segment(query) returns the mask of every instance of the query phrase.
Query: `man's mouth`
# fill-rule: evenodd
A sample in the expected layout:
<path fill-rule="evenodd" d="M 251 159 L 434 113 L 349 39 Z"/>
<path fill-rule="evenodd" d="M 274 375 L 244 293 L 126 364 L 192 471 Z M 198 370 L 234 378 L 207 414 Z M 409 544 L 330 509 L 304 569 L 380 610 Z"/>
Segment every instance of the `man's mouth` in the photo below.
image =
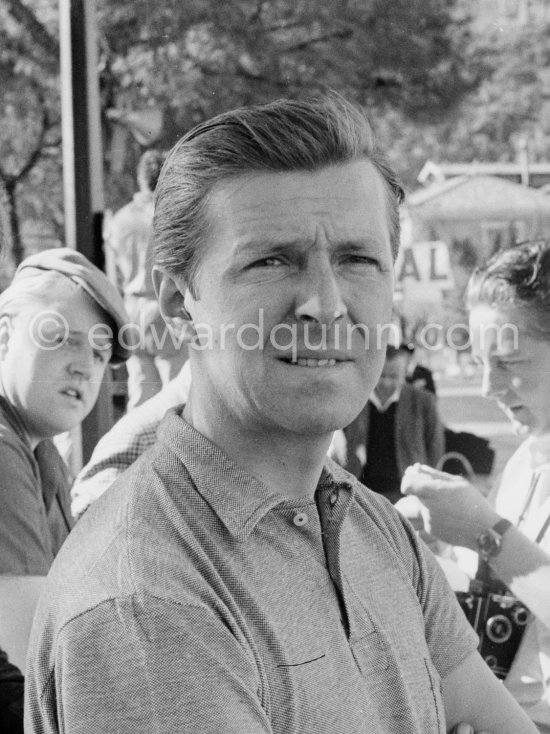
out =
<path fill-rule="evenodd" d="M 81 391 L 76 388 L 67 388 L 63 390 L 62 389 L 61 393 L 70 397 L 78 400 L 82 400 L 82 395 Z"/>
<path fill-rule="evenodd" d="M 337 360 L 332 358 L 328 359 L 297 358 L 290 360 L 290 364 L 302 367 L 311 367 L 315 368 L 326 367 L 333 367 L 338 364 Z"/>
<path fill-rule="evenodd" d="M 333 368 L 354 361 L 349 355 L 338 353 L 336 350 L 319 352 L 316 354 L 310 350 L 301 350 L 301 352 L 280 355 L 278 358 L 286 364 L 297 367 L 316 368 Z"/>
<path fill-rule="evenodd" d="M 527 419 L 528 414 L 524 405 L 522 404 L 506 405 L 508 404 L 499 403 L 500 407 L 510 420 L 516 423 L 524 423 Z"/>

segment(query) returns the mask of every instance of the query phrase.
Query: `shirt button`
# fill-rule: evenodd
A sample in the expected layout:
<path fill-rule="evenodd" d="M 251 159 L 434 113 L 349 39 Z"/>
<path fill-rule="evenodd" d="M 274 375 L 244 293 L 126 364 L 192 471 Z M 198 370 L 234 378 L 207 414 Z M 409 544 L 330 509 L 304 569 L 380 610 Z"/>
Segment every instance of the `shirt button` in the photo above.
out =
<path fill-rule="evenodd" d="M 306 513 L 301 512 L 296 514 L 293 519 L 293 523 L 297 526 L 300 527 L 304 525 L 308 522 L 308 517 Z"/>
<path fill-rule="evenodd" d="M 330 504 L 332 507 L 337 503 L 338 497 L 338 491 L 334 490 L 330 495 L 329 500 Z"/>

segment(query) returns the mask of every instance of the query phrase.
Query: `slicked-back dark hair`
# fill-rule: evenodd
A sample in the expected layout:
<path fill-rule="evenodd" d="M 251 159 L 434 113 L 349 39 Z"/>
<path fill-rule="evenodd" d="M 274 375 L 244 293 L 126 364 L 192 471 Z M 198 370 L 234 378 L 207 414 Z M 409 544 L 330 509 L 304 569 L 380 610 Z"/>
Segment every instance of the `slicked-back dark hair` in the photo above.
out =
<path fill-rule="evenodd" d="M 550 243 L 544 240 L 533 242 L 525 242 L 496 254 L 484 266 L 477 269 L 470 278 L 466 294 L 466 303 L 469 308 L 482 304 L 500 308 L 514 307 L 522 309 L 529 314 L 529 322 L 534 330 L 550 340 Z"/>
<path fill-rule="evenodd" d="M 157 183 L 153 231 L 156 263 L 172 275 L 182 277 L 192 292 L 195 276 L 201 261 L 201 246 L 208 230 L 206 207 L 211 193 L 216 184 L 247 173 L 270 172 L 316 171 L 326 167 L 364 159 L 369 160 L 381 175 L 387 190 L 388 213 L 393 256 L 397 255 L 400 231 L 398 206 L 404 198 L 403 190 L 395 174 L 377 147 L 370 124 L 362 112 L 337 94 L 333 93 L 325 97 L 299 101 L 285 99 L 226 112 L 200 124 L 182 137 L 169 154 Z"/>

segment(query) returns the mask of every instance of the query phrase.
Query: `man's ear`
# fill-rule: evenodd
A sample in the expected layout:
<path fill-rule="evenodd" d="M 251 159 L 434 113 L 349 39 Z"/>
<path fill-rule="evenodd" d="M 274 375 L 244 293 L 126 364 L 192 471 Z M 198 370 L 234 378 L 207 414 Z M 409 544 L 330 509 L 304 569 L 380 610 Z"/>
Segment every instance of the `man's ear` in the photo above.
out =
<path fill-rule="evenodd" d="M 6 315 L 0 316 L 0 360 L 2 360 L 6 354 L 8 350 L 8 345 L 12 330 L 12 325 L 10 316 Z"/>
<path fill-rule="evenodd" d="M 186 328 L 193 323 L 192 318 L 185 306 L 185 301 L 191 297 L 187 287 L 184 282 L 176 278 L 162 269 L 154 266 L 152 274 L 153 283 L 159 304 L 162 317 L 168 325 L 172 327 L 179 334 Z"/>

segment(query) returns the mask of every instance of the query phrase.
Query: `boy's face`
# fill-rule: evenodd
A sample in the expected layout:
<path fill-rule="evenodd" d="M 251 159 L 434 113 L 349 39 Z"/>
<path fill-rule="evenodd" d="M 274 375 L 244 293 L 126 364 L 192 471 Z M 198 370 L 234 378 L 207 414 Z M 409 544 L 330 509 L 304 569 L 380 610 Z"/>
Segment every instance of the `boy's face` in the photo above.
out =
<path fill-rule="evenodd" d="M 375 390 L 381 402 L 385 403 L 395 392 L 401 388 L 405 381 L 407 362 L 407 357 L 400 352 L 398 355 L 386 360 L 381 375 L 377 384 Z"/>
<path fill-rule="evenodd" d="M 0 319 L 0 375 L 4 395 L 17 410 L 34 442 L 68 430 L 80 423 L 91 410 L 97 398 L 105 369 L 111 356 L 112 348 L 107 328 L 97 326 L 105 322 L 105 315 L 82 290 L 68 290 L 44 305 L 37 302 L 24 307 L 19 314 Z"/>

